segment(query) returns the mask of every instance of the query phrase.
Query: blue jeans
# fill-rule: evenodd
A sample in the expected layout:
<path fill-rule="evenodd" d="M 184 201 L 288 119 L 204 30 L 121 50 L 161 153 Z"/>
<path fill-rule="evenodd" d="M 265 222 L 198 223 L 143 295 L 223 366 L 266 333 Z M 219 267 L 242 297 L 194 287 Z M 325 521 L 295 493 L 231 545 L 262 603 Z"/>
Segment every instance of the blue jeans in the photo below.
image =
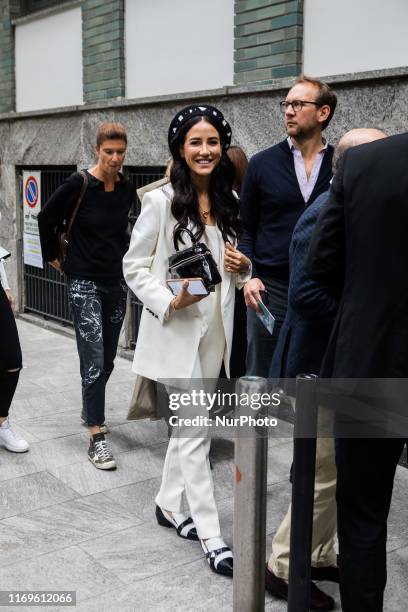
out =
<path fill-rule="evenodd" d="M 68 278 L 67 287 L 68 297 L 72 311 L 78 350 L 82 383 L 82 394 L 83 404 L 82 415 L 88 426 L 99 426 L 103 424 L 105 419 L 105 387 L 111 373 L 113 371 L 119 336 L 126 309 L 127 287 L 124 280 L 117 281 L 109 284 L 102 284 L 87 280 Z"/>
<path fill-rule="evenodd" d="M 272 336 L 266 329 L 256 314 L 255 309 L 247 308 L 247 341 L 246 376 L 259 376 L 267 378 L 281 327 L 286 314 L 287 304 L 288 284 L 279 280 L 263 277 L 261 279 L 267 290 L 268 294 L 268 299 L 267 308 L 276 319 Z"/>

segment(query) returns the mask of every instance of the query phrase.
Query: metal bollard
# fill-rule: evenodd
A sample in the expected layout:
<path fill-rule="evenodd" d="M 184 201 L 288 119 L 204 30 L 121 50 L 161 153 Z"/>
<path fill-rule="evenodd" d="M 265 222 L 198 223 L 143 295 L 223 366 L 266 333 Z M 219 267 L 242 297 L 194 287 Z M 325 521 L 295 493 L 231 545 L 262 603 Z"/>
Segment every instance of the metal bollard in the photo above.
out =
<path fill-rule="evenodd" d="M 257 431 L 253 430 L 245 436 L 238 433 L 235 445 L 235 474 L 233 547 L 234 551 L 233 606 L 234 612 L 260 612 L 264 611 L 265 589 L 265 549 L 266 527 L 266 499 L 268 432 L 267 427 L 260 427 Z M 237 394 L 247 393 L 250 397 L 253 393 L 267 393 L 267 380 L 259 377 L 243 377 L 237 380 L 236 390 Z M 236 416 L 247 415 L 252 411 L 252 416 L 257 415 L 254 411 L 245 407 L 237 406 L 237 412 Z"/>
<path fill-rule="evenodd" d="M 317 377 L 313 375 L 298 375 L 297 379 L 296 408 L 294 438 L 294 451 L 292 485 L 292 503 L 290 544 L 289 577 L 288 612 L 308 612 L 310 607 L 311 558 L 313 521 L 315 468 L 316 452 L 317 419 L 316 388 Z"/>

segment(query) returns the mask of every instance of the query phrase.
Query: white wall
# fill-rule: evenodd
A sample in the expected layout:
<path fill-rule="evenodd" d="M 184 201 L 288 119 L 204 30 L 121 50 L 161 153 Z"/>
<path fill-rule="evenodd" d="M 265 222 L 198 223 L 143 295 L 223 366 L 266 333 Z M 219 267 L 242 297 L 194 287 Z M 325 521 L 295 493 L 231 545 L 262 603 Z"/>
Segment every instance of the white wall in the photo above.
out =
<path fill-rule="evenodd" d="M 81 9 L 79 7 L 53 15 L 17 25 L 15 31 L 16 74 L 16 108 L 18 112 L 60 107 L 79 104 L 83 104 L 82 75 L 82 28 Z"/>
<path fill-rule="evenodd" d="M 305 0 L 304 43 L 304 72 L 310 75 L 321 76 L 404 66 L 408 66 L 408 0 Z"/>
<path fill-rule="evenodd" d="M 233 78 L 234 0 L 126 0 L 125 11 L 126 65 L 127 98 L 134 98 L 216 88 L 232 84 Z"/>

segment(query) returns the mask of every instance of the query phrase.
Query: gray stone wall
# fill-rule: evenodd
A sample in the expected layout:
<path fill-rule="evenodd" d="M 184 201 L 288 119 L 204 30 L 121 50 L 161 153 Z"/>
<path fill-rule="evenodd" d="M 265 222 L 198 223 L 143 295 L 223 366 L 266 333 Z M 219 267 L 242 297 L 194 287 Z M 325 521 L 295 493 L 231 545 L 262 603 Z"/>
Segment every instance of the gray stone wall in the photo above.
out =
<path fill-rule="evenodd" d="M 97 125 L 104 120 L 119 120 L 128 128 L 129 142 L 126 163 L 133 166 L 164 165 L 168 157 L 167 132 L 169 122 L 178 109 L 191 100 L 205 100 L 219 107 L 231 123 L 233 130 L 233 142 L 242 146 L 249 156 L 283 139 L 285 135 L 283 119 L 277 107 L 294 79 L 286 79 L 280 83 L 263 87 L 231 88 L 229 92 L 209 92 L 208 97 L 203 98 L 203 93 L 194 98 L 152 100 L 133 104 L 126 102 L 107 108 L 98 108 L 43 115 L 0 118 L 0 156 L 2 160 L 0 182 L 0 204 L 3 216 L 0 226 L 0 242 L 14 254 L 8 269 L 13 288 L 18 289 L 18 279 L 21 274 L 21 217 L 22 201 L 15 169 L 22 166 L 76 164 L 80 167 L 86 167 L 94 161 L 93 152 L 94 138 Z M 408 114 L 408 75 L 398 77 L 331 83 L 339 97 L 338 109 L 326 134 L 330 142 L 334 144 L 344 132 L 354 127 L 380 127 L 389 135 L 406 131 L 406 118 Z"/>
<path fill-rule="evenodd" d="M 300 75 L 302 62 L 303 28 L 303 0 L 286 1 L 282 0 L 237 0 L 235 4 L 234 80 L 236 84 L 258 81 L 266 81 L 277 78 Z"/>
<path fill-rule="evenodd" d="M 125 60 L 124 37 L 124 0 L 84 0 L 82 4 L 83 28 L 83 76 L 84 98 L 85 103 L 111 99 L 121 98 L 125 96 Z"/>

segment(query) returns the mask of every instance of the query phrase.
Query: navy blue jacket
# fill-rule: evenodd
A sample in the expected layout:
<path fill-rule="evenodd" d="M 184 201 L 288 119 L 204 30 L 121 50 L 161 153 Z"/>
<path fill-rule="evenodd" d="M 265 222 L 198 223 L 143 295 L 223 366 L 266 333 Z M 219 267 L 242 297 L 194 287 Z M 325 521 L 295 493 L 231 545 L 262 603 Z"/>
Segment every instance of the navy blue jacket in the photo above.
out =
<path fill-rule="evenodd" d="M 253 156 L 246 172 L 240 196 L 241 213 L 244 229 L 238 248 L 252 260 L 252 276 L 275 278 L 287 281 L 289 274 L 289 247 L 294 227 L 306 206 L 297 179 L 293 156 L 287 141 L 287 139 Z M 317 181 L 307 204 L 308 206 L 321 194 L 328 190 L 332 173 L 331 169 L 333 148 L 329 145 L 323 158 Z"/>
<path fill-rule="evenodd" d="M 282 378 L 295 378 L 298 373 L 311 373 L 318 374 L 328 342 L 339 304 L 332 298 L 320 284 L 310 278 L 305 270 L 305 263 L 312 235 L 319 213 L 328 200 L 329 192 L 325 191 L 304 212 L 295 226 L 289 252 L 290 264 L 290 276 L 287 314 L 280 332 L 270 371 L 270 377 L 275 379 Z M 287 393 L 291 391 L 290 384 L 285 386 Z"/>

